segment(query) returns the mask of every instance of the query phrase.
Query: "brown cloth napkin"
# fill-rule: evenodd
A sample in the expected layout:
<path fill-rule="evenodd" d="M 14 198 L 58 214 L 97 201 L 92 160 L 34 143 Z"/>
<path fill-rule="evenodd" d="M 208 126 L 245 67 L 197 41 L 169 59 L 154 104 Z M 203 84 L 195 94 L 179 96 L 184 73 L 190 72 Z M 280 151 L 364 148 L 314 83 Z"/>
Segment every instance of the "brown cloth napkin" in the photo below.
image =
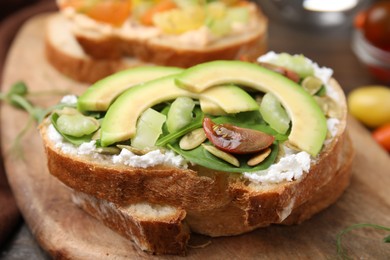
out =
<path fill-rule="evenodd" d="M 22 9 L 16 13 L 1 21 L 0 26 L 0 82 L 2 82 L 2 77 L 4 65 L 8 50 L 20 26 L 29 18 L 38 13 L 55 10 L 56 8 L 54 0 L 48 0 L 32 1 L 23 1 L 29 4 L 29 6 Z M 21 221 L 21 217 L 11 190 L 7 181 L 3 164 L 2 155 L 0 153 L 0 246 L 2 246 L 20 222 Z M 16 1 L 12 0 L 13 1 L 5 1 L 1 3 L 1 6 L 9 7 L 11 11 L 11 4 L 15 4 L 17 3 L 24 6 L 21 0 Z M 1 84 L 0 89 L 1 91 Z"/>

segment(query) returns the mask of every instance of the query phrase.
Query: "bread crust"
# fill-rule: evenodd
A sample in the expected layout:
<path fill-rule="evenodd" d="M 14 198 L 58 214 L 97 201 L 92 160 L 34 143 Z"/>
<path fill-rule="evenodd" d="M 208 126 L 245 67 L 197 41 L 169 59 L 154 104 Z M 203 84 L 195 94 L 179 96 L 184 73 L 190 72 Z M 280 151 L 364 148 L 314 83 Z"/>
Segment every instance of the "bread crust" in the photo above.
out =
<path fill-rule="evenodd" d="M 352 163 L 353 149 L 345 129 L 346 125 L 346 105 L 344 99 L 340 103 L 342 115 L 336 136 L 325 147 L 316 160 L 311 166 L 310 171 L 298 180 L 273 184 L 257 184 L 249 183 L 236 175 L 207 169 L 200 166 L 193 166 L 189 169 L 180 169 L 168 166 L 158 166 L 145 169 L 126 166 L 113 165 L 107 162 L 93 161 L 89 158 L 84 156 L 73 156 L 60 152 L 47 137 L 47 123 L 42 124 L 40 128 L 47 154 L 49 171 L 67 186 L 100 199 L 108 200 L 122 206 L 143 201 L 156 204 L 168 205 L 183 209 L 187 212 L 187 221 L 192 229 L 196 232 L 213 236 L 235 235 L 274 223 L 283 223 L 287 224 L 298 223 L 327 206 L 336 199 L 347 186 L 347 181 L 334 183 L 334 189 L 341 191 L 328 200 L 320 197 L 314 200 L 313 196 L 340 174 L 349 179 L 348 166 Z M 330 81 L 340 97 L 344 97 L 341 89 L 335 80 Z M 293 217 L 289 217 L 296 208 L 298 213 Z M 302 204 L 308 207 L 302 206 L 303 210 L 299 210 Z M 316 202 L 309 204 L 312 199 Z"/>
<path fill-rule="evenodd" d="M 155 254 L 166 254 L 185 255 L 188 241 L 190 237 L 190 231 L 188 226 L 184 221 L 186 214 L 185 210 L 175 209 L 171 210 L 171 213 L 156 217 L 150 217 L 144 212 L 138 212 L 131 208 L 137 208 L 137 205 L 129 206 L 125 207 L 114 204 L 77 191 L 72 191 L 72 198 L 73 202 L 108 227 L 128 239 L 136 243 L 138 247 L 144 251 Z M 151 207 L 160 207 L 155 205 L 151 205 Z"/>
<path fill-rule="evenodd" d="M 57 12 L 56 14 L 50 15 L 47 20 L 44 43 L 46 60 L 58 71 L 68 77 L 79 82 L 92 83 L 116 72 L 128 68 L 150 64 L 135 58 L 126 58 L 122 57 L 118 58 L 108 57 L 104 59 L 95 58 L 86 54 L 80 46 L 71 30 L 71 26 L 68 20 Z M 108 52 L 113 50 L 112 46 L 113 42 L 109 40 L 106 45 L 102 42 L 100 48 L 104 48 L 103 50 Z"/>
<path fill-rule="evenodd" d="M 52 45 L 48 39 L 46 42 L 45 53 L 47 59 L 49 63 L 61 73 L 68 77 L 80 82 L 93 83 L 100 79 L 112 74 L 116 72 L 127 68 L 131 66 L 121 59 L 102 60 L 98 60 L 92 59 L 88 57 L 76 57 L 68 54 L 64 52 L 60 49 Z"/>
<path fill-rule="evenodd" d="M 273 224 L 293 225 L 301 223 L 332 204 L 339 198 L 350 183 L 352 161 L 354 156 L 354 151 L 349 137 L 345 135 L 340 143 L 341 147 L 337 159 L 340 167 L 330 167 L 325 176 L 319 177 L 317 170 L 309 173 L 307 177 L 299 183 L 291 183 L 270 191 L 256 194 L 251 194 L 237 199 L 221 208 L 199 212 L 188 211 L 186 220 L 193 232 L 215 237 L 236 235 Z M 250 193 L 247 191 L 241 190 L 242 193 Z"/>

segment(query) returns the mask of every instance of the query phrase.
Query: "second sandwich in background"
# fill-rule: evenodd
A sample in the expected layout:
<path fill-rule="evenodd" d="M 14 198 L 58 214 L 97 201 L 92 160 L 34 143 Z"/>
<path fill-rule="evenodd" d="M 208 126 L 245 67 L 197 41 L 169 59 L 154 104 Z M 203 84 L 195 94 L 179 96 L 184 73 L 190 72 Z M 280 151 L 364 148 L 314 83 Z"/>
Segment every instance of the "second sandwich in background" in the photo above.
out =
<path fill-rule="evenodd" d="M 50 64 L 62 73 L 77 81 L 88 82 L 93 82 L 114 72 L 125 68 L 149 64 L 189 67 L 199 63 L 214 60 L 229 60 L 238 59 L 253 60 L 266 51 L 267 19 L 255 3 L 241 0 L 204 1 L 188 0 L 157 0 L 153 1 L 133 0 L 105 0 L 99 1 L 71 0 L 58 0 L 59 12 L 48 18 L 46 41 L 46 55 Z"/>

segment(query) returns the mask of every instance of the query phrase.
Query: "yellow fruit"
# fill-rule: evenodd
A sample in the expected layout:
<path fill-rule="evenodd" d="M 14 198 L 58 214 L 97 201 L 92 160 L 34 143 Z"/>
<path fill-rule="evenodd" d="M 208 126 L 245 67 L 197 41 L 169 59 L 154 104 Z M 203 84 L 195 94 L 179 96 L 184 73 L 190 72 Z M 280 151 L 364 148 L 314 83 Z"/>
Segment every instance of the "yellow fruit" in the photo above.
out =
<path fill-rule="evenodd" d="M 205 18 L 205 9 L 200 7 L 196 6 L 198 7 L 194 7 L 183 9 L 175 9 L 168 11 L 159 13 L 154 15 L 153 20 L 154 25 L 159 28 L 164 32 L 170 34 L 180 34 L 191 30 L 195 30 L 199 28 L 204 24 Z"/>
<path fill-rule="evenodd" d="M 131 0 L 103 0 L 97 1 L 91 0 L 87 1 L 83 0 L 64 0 L 60 5 L 61 9 L 69 7 L 75 8 L 76 12 L 82 13 L 97 21 L 110 24 L 116 26 L 121 26 L 128 18 L 130 14 L 131 10 Z"/>
<path fill-rule="evenodd" d="M 207 14 L 210 19 L 222 19 L 226 15 L 226 11 L 227 9 L 226 5 L 220 2 L 212 2 L 206 6 Z"/>
<path fill-rule="evenodd" d="M 350 114 L 359 120 L 364 124 L 369 127 L 374 128 L 384 124 L 390 122 L 390 88 L 385 86 L 365 86 L 356 89 L 351 92 L 348 97 L 348 105 Z"/>

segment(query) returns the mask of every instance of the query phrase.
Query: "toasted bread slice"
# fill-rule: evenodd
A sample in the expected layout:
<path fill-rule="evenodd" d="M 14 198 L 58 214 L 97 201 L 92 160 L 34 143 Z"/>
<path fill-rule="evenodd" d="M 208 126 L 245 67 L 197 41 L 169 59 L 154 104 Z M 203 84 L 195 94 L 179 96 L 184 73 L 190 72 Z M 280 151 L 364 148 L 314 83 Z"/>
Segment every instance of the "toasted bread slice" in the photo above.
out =
<path fill-rule="evenodd" d="M 88 32 L 85 28 L 75 25 L 75 21 L 72 21 L 74 26 L 74 34 L 77 40 L 85 52 L 92 57 L 100 59 L 117 59 L 125 56 L 137 58 L 145 62 L 150 62 L 159 65 L 165 65 L 183 67 L 189 67 L 204 62 L 214 60 L 228 60 L 244 58 L 253 61 L 258 57 L 266 52 L 267 30 L 268 25 L 266 17 L 259 11 L 253 14 L 251 26 L 242 30 L 241 32 L 220 38 L 206 45 L 199 45 L 192 43 L 203 37 L 202 35 L 194 35 L 192 40 L 180 41 L 180 36 L 160 35 L 153 37 L 138 37 L 131 35 L 122 34 L 93 32 Z"/>
<path fill-rule="evenodd" d="M 64 15 L 68 17 L 72 24 L 72 30 L 76 38 L 86 53 L 92 57 L 100 59 L 105 58 L 119 58 L 123 56 L 129 56 L 160 65 L 166 65 L 184 67 L 188 67 L 200 63 L 217 59 L 224 60 L 238 59 L 243 56 L 252 60 L 254 60 L 265 51 L 267 32 L 267 19 L 256 4 L 248 2 L 246 6 L 249 12 L 249 22 L 237 30 L 227 35 L 221 37 L 211 36 L 202 28 L 177 35 L 164 33 L 157 28 L 152 26 L 144 26 L 133 21 L 125 22 L 125 24 L 118 28 L 106 24 L 100 23 L 81 14 L 64 11 Z"/>
<path fill-rule="evenodd" d="M 130 240 L 134 241 L 141 250 L 156 254 L 176 254 L 181 255 L 185 254 L 187 245 L 190 235 L 190 231 L 187 225 L 183 220 L 187 213 L 183 210 L 168 206 L 155 205 L 143 202 L 126 206 L 120 206 L 107 201 L 94 198 L 95 197 L 79 192 L 75 191 L 71 194 L 73 202 L 84 210 L 121 235 Z"/>
<path fill-rule="evenodd" d="M 187 67 L 200 63 L 217 59 L 222 60 L 243 59 L 253 61 L 267 50 L 267 36 L 268 20 L 254 4 L 250 4 L 252 11 L 251 23 L 237 32 L 217 39 L 205 44 L 195 44 L 199 39 L 208 37 L 195 34 L 185 40 L 179 35 L 155 34 L 156 28 L 143 27 L 128 31 L 125 24 L 122 28 L 111 28 L 106 24 L 100 24 L 81 14 L 69 17 L 64 13 L 58 12 L 48 18 L 46 31 L 45 48 L 47 59 L 58 71 L 77 81 L 92 83 L 112 73 L 126 68 L 148 64 Z"/>
<path fill-rule="evenodd" d="M 332 79 L 330 83 L 333 87 L 333 92 L 337 94 L 340 113 L 339 123 L 333 137 L 327 140 L 321 153 L 313 160 L 309 171 L 300 178 L 295 180 L 276 183 L 262 183 L 252 182 L 237 174 L 231 174 L 208 169 L 195 165 L 186 170 L 167 165 L 162 165 L 146 168 L 138 168 L 115 164 L 103 158 L 97 159 L 90 155 L 76 155 L 63 152 L 54 141 L 50 139 L 48 131 L 49 122 L 45 121 L 40 127 L 41 133 L 46 150 L 50 172 L 69 187 L 93 196 L 97 198 L 106 200 L 122 206 L 145 201 L 152 204 L 167 205 L 183 209 L 187 212 L 187 219 L 190 226 L 196 232 L 213 236 L 219 236 L 239 234 L 264 226 L 285 221 L 294 210 L 309 202 L 316 193 L 326 184 L 333 180 L 345 165 L 350 165 L 353 154 L 346 131 L 346 119 L 347 113 L 344 94 L 336 81 Z M 319 198 L 318 207 L 308 212 L 303 211 L 298 217 L 294 217 L 290 221 L 294 223 L 303 221 L 308 216 L 323 208 Z M 323 197 L 324 205 L 329 205 L 328 198 Z M 345 185 L 340 184 L 340 190 L 344 189 Z"/>
<path fill-rule="evenodd" d="M 136 66 L 146 65 L 147 63 L 135 58 L 127 57 L 100 59 L 94 58 L 88 55 L 78 43 L 71 29 L 71 23 L 64 17 L 61 14 L 57 13 L 48 17 L 46 30 L 45 45 L 45 52 L 47 60 L 53 67 L 66 76 L 77 81 L 89 83 L 93 83 L 100 79 L 112 74 L 117 71 Z"/>
<path fill-rule="evenodd" d="M 227 235 L 225 230 L 229 229 L 232 234 L 236 234 L 235 228 L 242 231 L 242 226 L 238 225 L 240 217 L 243 224 L 245 220 L 237 208 L 227 207 L 221 210 L 199 213 L 194 215 L 190 214 L 186 215 L 185 211 L 176 207 L 155 205 L 144 202 L 126 206 L 120 206 L 114 203 L 99 199 L 81 192 L 74 191 L 72 197 L 75 204 L 82 208 L 89 214 L 99 220 L 105 225 L 119 234 L 130 240 L 135 242 L 141 250 L 155 254 L 171 254 L 184 255 L 188 249 L 188 243 L 191 231 L 193 232 L 208 233 L 209 235 L 218 236 L 221 234 Z M 301 205 L 295 208 L 289 207 L 285 208 L 280 214 L 280 219 L 285 219 L 278 223 L 285 225 L 297 224 L 311 217 L 315 214 L 332 204 L 340 197 L 349 184 L 351 173 L 350 169 L 354 151 L 348 138 L 344 145 L 342 154 L 345 160 L 343 165 L 329 181 L 317 189 L 314 193 L 310 195 L 307 201 Z"/>

